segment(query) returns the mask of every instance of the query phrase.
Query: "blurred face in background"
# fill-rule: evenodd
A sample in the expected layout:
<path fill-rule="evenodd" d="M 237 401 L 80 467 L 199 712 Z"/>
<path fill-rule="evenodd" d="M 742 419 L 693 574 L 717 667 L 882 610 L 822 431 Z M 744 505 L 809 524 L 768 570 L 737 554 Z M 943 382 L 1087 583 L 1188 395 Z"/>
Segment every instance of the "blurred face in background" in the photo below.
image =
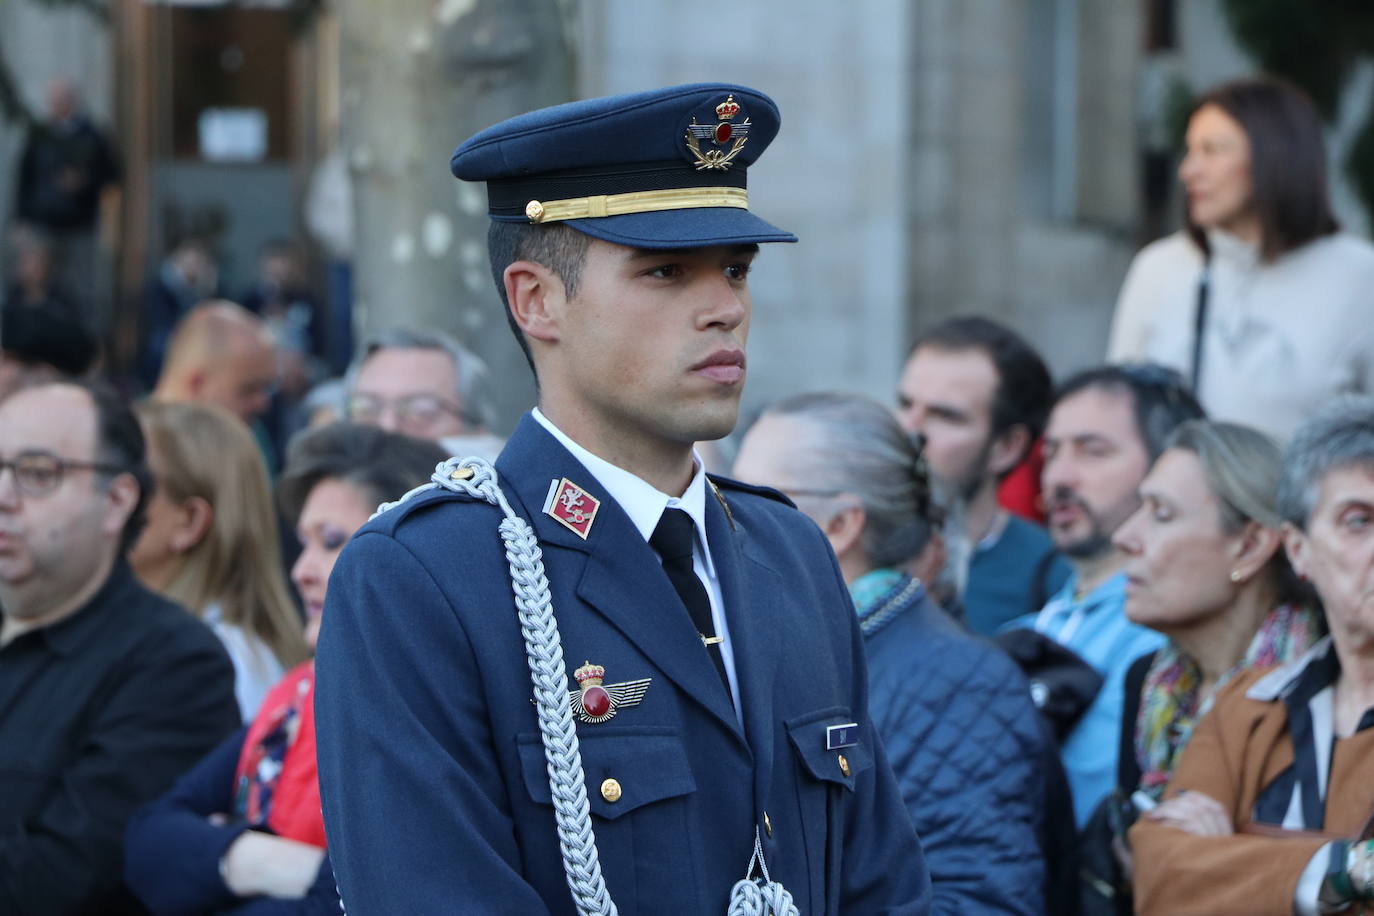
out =
<path fill-rule="evenodd" d="M 1197 623 L 1233 604 L 1240 585 L 1229 578 L 1243 551 L 1245 530 L 1229 533 L 1224 530 L 1222 506 L 1209 485 L 1202 463 L 1192 451 L 1171 448 L 1162 454 L 1140 486 L 1141 507 L 1118 529 L 1113 542 L 1128 557 L 1124 569 L 1128 578 L 1126 612 L 1132 621 L 1166 633 Z M 1264 561 L 1274 553 L 1271 546 Z"/>
<path fill-rule="evenodd" d="M 925 457 L 936 481 L 950 498 L 971 499 L 988 478 L 990 470 L 1006 471 L 1009 456 L 997 454 L 998 468 L 991 468 L 993 461 L 992 411 L 1000 379 L 991 357 L 979 349 L 948 349 L 923 345 L 909 357 L 898 385 L 898 420 L 905 431 L 923 436 Z"/>
<path fill-rule="evenodd" d="M 1189 215 L 1194 222 L 1205 229 L 1217 228 L 1246 235 L 1248 226 L 1258 229 L 1253 208 L 1250 143 L 1242 126 L 1218 106 L 1210 104 L 1201 107 L 1190 119 L 1186 136 L 1186 153 L 1179 169 L 1179 175 L 1187 195 Z"/>
<path fill-rule="evenodd" d="M 351 483 L 335 478 L 326 478 L 313 487 L 305 501 L 297 525 L 297 534 L 302 550 L 291 572 L 291 578 L 301 597 L 307 620 L 306 641 L 313 650 L 318 638 L 329 578 L 340 552 L 351 537 L 369 518 L 376 508 L 376 502 Z"/>
<path fill-rule="evenodd" d="M 1057 547 L 1071 559 L 1095 559 L 1112 551 L 1111 535 L 1140 506 L 1137 490 L 1149 466 L 1149 457 L 1136 425 L 1132 394 L 1093 386 L 1066 396 L 1053 408 L 1045 435 L 1042 487 L 1046 504 L 1048 530 Z"/>
<path fill-rule="evenodd" d="M 1316 503 L 1304 531 L 1288 526 L 1285 539 L 1290 559 L 1296 572 L 1311 582 L 1319 594 L 1336 644 L 1366 655 L 1374 653 L 1374 467 L 1354 466 L 1329 470 L 1320 481 Z"/>
<path fill-rule="evenodd" d="M 457 370 L 450 355 L 442 350 L 426 348 L 385 347 L 376 351 L 361 365 L 348 402 L 349 419 L 395 432 L 432 440 L 466 434 L 471 431 L 462 416 L 462 405 L 456 400 L 458 384 Z"/>
<path fill-rule="evenodd" d="M 225 348 L 203 372 L 197 399 L 223 408 L 249 423 L 267 410 L 278 379 L 276 350 L 269 335 L 255 330 L 240 329 L 232 332 Z"/>
<path fill-rule="evenodd" d="M 117 552 L 124 525 L 137 504 L 138 487 L 132 476 L 92 466 L 100 463 L 97 410 L 89 395 L 77 387 L 56 384 L 21 390 L 0 404 L 0 460 L 27 466 L 28 470 L 17 472 L 13 464 L 0 470 L 0 590 L 7 614 L 21 619 L 38 617 L 89 586 Z"/>

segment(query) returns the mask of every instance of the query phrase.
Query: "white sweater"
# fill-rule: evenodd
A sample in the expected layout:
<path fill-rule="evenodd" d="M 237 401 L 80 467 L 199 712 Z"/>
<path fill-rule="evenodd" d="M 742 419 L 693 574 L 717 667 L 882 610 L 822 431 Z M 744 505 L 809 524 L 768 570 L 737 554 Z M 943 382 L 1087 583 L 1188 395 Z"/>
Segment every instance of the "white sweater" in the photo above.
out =
<path fill-rule="evenodd" d="M 1199 396 L 1212 418 L 1245 423 L 1285 440 L 1311 411 L 1341 392 L 1374 392 L 1374 246 L 1353 236 L 1337 234 L 1317 239 L 1267 265 L 1259 260 L 1257 246 L 1216 230 L 1208 234 L 1213 257 Z M 1107 355 L 1109 362 L 1148 361 L 1162 363 L 1190 376 L 1198 282 L 1203 263 L 1200 251 L 1184 231 L 1149 244 L 1134 259 L 1118 298 Z"/>

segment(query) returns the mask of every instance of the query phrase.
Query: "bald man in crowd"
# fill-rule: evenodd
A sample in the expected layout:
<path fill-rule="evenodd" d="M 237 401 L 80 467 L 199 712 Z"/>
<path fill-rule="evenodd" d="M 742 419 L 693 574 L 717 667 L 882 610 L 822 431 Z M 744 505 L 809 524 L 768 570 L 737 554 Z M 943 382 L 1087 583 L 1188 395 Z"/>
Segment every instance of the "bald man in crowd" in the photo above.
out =
<path fill-rule="evenodd" d="M 211 300 L 194 307 L 178 325 L 171 338 L 162 371 L 152 397 L 158 401 L 208 403 L 225 408 L 250 424 L 268 409 L 277 374 L 275 345 L 269 331 L 260 319 L 241 306 L 226 300 Z"/>

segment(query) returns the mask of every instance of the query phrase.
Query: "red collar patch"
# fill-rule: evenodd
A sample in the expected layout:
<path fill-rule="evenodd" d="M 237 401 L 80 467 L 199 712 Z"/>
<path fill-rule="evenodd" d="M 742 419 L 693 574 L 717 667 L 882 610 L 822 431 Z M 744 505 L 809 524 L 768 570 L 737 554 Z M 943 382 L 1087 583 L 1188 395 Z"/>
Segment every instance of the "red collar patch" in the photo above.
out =
<path fill-rule="evenodd" d="M 551 481 L 549 493 L 543 511 L 574 533 L 583 539 L 587 539 L 599 507 L 599 501 L 584 490 L 566 478 Z"/>

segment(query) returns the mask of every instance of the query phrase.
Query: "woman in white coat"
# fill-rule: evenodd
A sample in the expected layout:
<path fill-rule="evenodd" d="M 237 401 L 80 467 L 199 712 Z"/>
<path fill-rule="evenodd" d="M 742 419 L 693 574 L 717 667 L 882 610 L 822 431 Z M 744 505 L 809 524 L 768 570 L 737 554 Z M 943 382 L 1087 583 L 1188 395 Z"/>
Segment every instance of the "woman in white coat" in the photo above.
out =
<path fill-rule="evenodd" d="M 1374 391 L 1374 245 L 1338 231 L 1328 200 L 1325 150 L 1320 119 L 1307 96 L 1287 83 L 1267 78 L 1234 82 L 1213 89 L 1200 99 L 1187 123 L 1186 154 L 1178 171 L 1187 195 L 1187 228 L 1147 246 L 1135 258 L 1119 295 L 1107 356 L 1113 362 L 1150 360 L 1172 366 L 1193 380 L 1194 390 L 1212 418 L 1248 424 L 1285 440 L 1308 413 L 1338 393 Z"/>

